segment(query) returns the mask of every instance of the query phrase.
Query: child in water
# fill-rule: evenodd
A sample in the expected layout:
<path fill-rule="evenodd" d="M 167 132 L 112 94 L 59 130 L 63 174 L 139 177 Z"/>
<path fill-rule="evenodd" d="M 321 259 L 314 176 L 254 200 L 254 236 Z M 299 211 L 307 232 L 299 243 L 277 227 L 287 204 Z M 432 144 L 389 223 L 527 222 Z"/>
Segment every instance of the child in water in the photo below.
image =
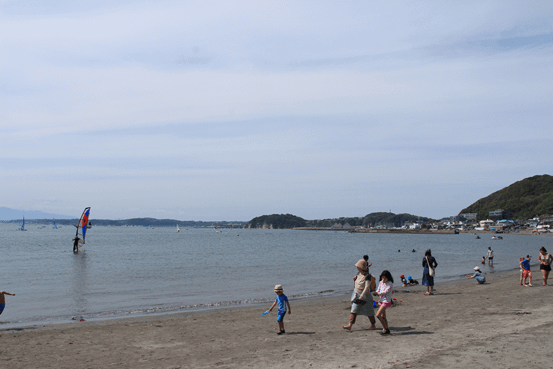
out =
<path fill-rule="evenodd" d="M 481 262 L 482 265 L 485 265 L 486 260 L 486 256 L 483 256 Z"/>
<path fill-rule="evenodd" d="M 0 313 L 1 315 L 5 308 L 5 295 L 8 295 L 15 296 L 15 294 L 4 291 L 0 291 Z"/>
<path fill-rule="evenodd" d="M 379 285 L 377 289 L 373 294 L 375 296 L 379 296 L 379 303 L 378 303 L 380 307 L 376 315 L 383 327 L 383 331 L 379 334 L 386 335 L 390 334 L 390 332 L 386 315 L 386 308 L 390 307 L 392 302 L 392 289 L 394 280 L 390 272 L 384 269 L 380 276 L 380 281 Z"/>
<path fill-rule="evenodd" d="M 275 307 L 278 302 L 278 314 L 277 321 L 279 325 L 279 332 L 276 334 L 280 335 L 285 333 L 283 321 L 284 317 L 288 311 L 288 313 L 291 314 L 291 309 L 288 300 L 287 296 L 283 294 L 283 289 L 282 285 L 276 285 L 274 290 L 277 295 L 275 301 L 269 310 L 270 312 Z"/>

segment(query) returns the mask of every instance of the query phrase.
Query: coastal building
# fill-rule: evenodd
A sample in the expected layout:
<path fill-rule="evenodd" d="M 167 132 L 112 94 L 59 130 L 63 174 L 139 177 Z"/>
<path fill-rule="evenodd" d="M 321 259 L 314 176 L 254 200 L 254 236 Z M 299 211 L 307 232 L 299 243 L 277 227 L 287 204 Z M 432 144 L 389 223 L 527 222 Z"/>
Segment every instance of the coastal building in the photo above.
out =
<path fill-rule="evenodd" d="M 475 228 L 475 230 L 487 230 L 491 228 L 495 223 L 493 220 L 487 219 L 488 220 L 483 220 L 479 222 L 479 227 Z"/>
<path fill-rule="evenodd" d="M 496 220 L 509 219 L 509 212 L 505 210 L 501 209 L 496 209 L 498 210 L 490 211 L 489 214 L 489 219 Z"/>
<path fill-rule="evenodd" d="M 478 217 L 478 213 L 462 213 L 458 215 L 466 220 L 469 221 L 476 221 Z"/>

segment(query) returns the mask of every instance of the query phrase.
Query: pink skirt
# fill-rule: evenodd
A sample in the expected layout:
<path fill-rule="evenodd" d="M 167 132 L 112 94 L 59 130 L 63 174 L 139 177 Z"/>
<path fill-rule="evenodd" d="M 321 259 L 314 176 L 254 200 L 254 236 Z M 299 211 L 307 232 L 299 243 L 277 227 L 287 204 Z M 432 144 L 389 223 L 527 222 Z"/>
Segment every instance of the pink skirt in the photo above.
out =
<path fill-rule="evenodd" d="M 379 306 L 382 306 L 386 308 L 391 307 L 391 303 L 387 302 L 379 302 Z"/>

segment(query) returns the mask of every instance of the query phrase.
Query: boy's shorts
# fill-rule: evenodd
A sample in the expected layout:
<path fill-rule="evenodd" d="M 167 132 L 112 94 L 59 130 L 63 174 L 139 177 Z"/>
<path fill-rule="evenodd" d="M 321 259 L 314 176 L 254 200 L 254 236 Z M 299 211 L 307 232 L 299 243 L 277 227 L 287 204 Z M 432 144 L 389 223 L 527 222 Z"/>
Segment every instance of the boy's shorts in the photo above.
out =
<path fill-rule="evenodd" d="M 5 308 L 5 304 L 0 304 L 0 314 L 2 314 L 2 313 Z"/>
<path fill-rule="evenodd" d="M 278 322 L 283 322 L 284 316 L 286 315 L 286 311 L 282 312 L 278 312 L 277 321 Z"/>
<path fill-rule="evenodd" d="M 525 270 L 525 268 L 522 272 L 524 278 L 528 278 L 526 277 L 532 278 L 532 275 L 531 270 Z"/>

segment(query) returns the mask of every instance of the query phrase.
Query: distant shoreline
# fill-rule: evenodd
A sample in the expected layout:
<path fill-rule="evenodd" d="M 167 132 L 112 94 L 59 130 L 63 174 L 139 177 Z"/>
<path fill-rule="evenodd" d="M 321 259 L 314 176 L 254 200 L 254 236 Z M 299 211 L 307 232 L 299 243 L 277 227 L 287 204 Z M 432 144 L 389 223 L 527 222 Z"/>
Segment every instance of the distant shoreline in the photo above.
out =
<path fill-rule="evenodd" d="M 433 230 L 411 229 L 359 229 L 353 228 L 347 229 L 341 228 L 319 227 L 296 227 L 292 230 L 326 231 L 337 231 L 355 233 L 382 233 L 405 234 L 425 234 L 423 235 L 432 234 L 458 234 L 462 233 L 479 234 L 496 234 L 500 235 L 504 234 L 513 235 L 522 235 L 545 236 L 552 236 L 553 233 L 544 233 L 534 232 L 531 230 L 522 230 L 515 232 L 498 233 L 494 231 L 488 230 L 477 231 L 473 230 L 455 232 L 455 230 Z"/>

